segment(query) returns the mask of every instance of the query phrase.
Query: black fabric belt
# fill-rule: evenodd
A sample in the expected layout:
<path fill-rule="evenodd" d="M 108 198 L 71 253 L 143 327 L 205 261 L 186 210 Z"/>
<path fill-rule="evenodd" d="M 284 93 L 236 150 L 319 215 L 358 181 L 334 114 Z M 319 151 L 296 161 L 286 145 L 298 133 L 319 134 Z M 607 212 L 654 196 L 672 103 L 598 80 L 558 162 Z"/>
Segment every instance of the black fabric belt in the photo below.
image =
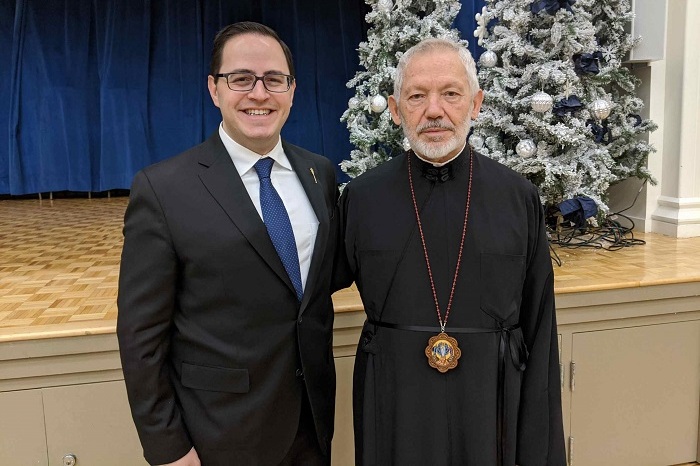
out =
<path fill-rule="evenodd" d="M 440 327 L 424 326 L 410 326 L 377 321 L 368 318 L 368 323 L 376 326 L 398 330 L 422 332 L 436 333 L 440 333 L 441 331 Z M 457 328 L 449 327 L 449 333 L 471 334 L 480 333 L 496 333 L 500 331 L 500 329 L 474 328 Z"/>
<path fill-rule="evenodd" d="M 506 349 L 508 348 L 513 366 L 519 371 L 525 371 L 526 363 L 529 355 L 520 326 L 516 324 L 508 327 L 500 326 L 496 328 L 450 327 L 449 334 L 471 334 L 500 333 L 499 346 L 498 369 L 497 436 L 498 445 L 497 452 L 497 465 L 504 465 L 505 460 L 504 447 L 507 437 L 506 429 L 507 425 L 506 405 L 507 407 L 505 370 L 506 362 Z M 427 332 L 436 334 L 441 332 L 440 327 L 403 325 L 367 319 L 368 323 L 375 326 L 396 330 L 420 332 Z M 364 335 L 361 341 L 362 346 L 369 346 L 374 335 Z"/>

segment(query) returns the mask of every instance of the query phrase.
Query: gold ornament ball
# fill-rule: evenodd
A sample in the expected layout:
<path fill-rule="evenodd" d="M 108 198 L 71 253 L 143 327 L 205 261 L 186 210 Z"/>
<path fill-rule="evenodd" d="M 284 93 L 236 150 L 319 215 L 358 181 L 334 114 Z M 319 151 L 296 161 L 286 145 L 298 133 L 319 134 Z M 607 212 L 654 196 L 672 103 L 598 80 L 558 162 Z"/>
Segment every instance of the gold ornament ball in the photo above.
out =
<path fill-rule="evenodd" d="M 597 99 L 591 103 L 589 107 L 594 116 L 600 120 L 606 119 L 610 115 L 612 107 L 611 103 L 604 99 Z"/>

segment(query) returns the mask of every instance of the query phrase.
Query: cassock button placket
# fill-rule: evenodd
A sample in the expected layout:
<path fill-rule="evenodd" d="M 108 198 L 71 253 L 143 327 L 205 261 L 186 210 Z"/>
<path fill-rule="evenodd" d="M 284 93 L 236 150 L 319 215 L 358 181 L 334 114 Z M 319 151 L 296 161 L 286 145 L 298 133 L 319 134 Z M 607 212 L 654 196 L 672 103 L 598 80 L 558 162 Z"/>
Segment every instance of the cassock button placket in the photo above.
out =
<path fill-rule="evenodd" d="M 439 182 L 443 183 L 452 179 L 454 179 L 454 169 L 453 167 L 454 163 L 450 163 L 447 165 L 440 167 L 435 167 L 422 160 L 421 161 L 421 175 L 428 180 L 434 182 Z"/>
<path fill-rule="evenodd" d="M 270 175 L 274 160 L 268 156 L 257 161 L 254 166 L 260 181 L 260 200 L 264 223 L 277 253 L 294 287 L 298 301 L 302 301 L 303 291 L 298 254 L 294 234 L 289 216 L 281 198 L 271 182 Z"/>

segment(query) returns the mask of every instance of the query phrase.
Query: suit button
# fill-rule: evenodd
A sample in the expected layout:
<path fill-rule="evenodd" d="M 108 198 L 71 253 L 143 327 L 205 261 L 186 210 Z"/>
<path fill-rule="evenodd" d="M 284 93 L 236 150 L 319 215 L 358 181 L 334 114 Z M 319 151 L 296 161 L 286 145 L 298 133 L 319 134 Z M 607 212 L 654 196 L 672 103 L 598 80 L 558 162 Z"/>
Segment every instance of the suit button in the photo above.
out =
<path fill-rule="evenodd" d="M 298 321 L 299 326 L 301 323 L 302 325 L 303 319 L 302 317 L 299 317 L 297 323 Z"/>
<path fill-rule="evenodd" d="M 303 377 L 303 370 L 301 369 L 297 369 L 295 373 L 296 377 L 300 377 L 299 378 Z"/>

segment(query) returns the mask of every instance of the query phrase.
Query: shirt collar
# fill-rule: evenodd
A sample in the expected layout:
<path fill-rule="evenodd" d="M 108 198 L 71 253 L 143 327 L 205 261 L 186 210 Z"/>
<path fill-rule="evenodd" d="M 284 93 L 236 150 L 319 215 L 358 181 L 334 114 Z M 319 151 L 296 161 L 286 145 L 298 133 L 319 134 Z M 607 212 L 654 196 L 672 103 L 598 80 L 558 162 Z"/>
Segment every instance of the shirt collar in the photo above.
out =
<path fill-rule="evenodd" d="M 286 169 L 291 171 L 292 167 L 282 147 L 281 139 L 280 137 L 274 148 L 268 153 L 262 156 L 241 145 L 231 138 L 225 131 L 223 127 L 223 122 L 219 127 L 219 135 L 240 176 L 242 176 L 253 168 L 254 164 L 262 157 L 270 157 L 281 166 Z"/>
<path fill-rule="evenodd" d="M 466 146 L 466 141 L 465 143 L 458 153 L 455 156 L 448 160 L 440 163 L 434 162 L 430 160 L 422 158 L 419 154 L 414 151 L 414 152 L 419 159 L 435 167 L 441 167 L 446 165 L 454 161 L 464 150 Z"/>

